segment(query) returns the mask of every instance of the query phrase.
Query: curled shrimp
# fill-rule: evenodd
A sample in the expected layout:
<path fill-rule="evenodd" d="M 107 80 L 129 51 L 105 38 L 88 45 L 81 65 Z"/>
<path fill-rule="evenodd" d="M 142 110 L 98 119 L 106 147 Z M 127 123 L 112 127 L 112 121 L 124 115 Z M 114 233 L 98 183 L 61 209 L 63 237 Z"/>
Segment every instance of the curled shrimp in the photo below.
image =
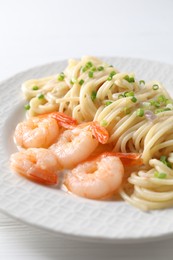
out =
<path fill-rule="evenodd" d="M 61 166 L 56 156 L 54 153 L 47 149 L 41 148 L 29 148 L 29 149 L 19 152 L 12 154 L 10 160 L 10 164 L 12 169 L 16 172 L 26 177 L 31 180 L 36 181 L 36 182 L 48 185 L 52 185 L 57 184 L 58 180 L 58 176 L 57 176 L 61 167 Z"/>
<path fill-rule="evenodd" d="M 74 119 L 62 113 L 58 112 L 54 112 L 52 113 L 43 115 L 35 117 L 30 118 L 27 120 L 18 124 L 15 130 L 14 137 L 14 139 L 17 145 L 24 148 L 47 148 L 54 143 L 57 139 L 59 135 L 59 126 L 64 126 L 62 127 L 69 128 L 73 127 L 78 123 Z"/>
<path fill-rule="evenodd" d="M 53 152 L 54 151 L 63 167 L 66 168 L 72 168 L 89 157 L 90 154 L 95 150 L 99 143 L 100 142 L 101 142 L 105 143 L 108 139 L 108 132 L 102 127 L 97 124 L 97 123 L 92 122 L 90 123 L 85 123 L 78 126 L 70 130 L 67 130 L 62 133 L 59 137 L 57 143 L 53 144 L 50 148 Z"/>
<path fill-rule="evenodd" d="M 124 169 L 123 165 L 121 161 L 118 157 L 109 155 L 105 156 L 106 155 L 100 155 L 94 159 L 84 162 L 80 164 L 70 171 L 69 171 L 65 177 L 64 183 L 68 190 L 77 195 L 83 197 L 91 199 L 101 199 L 109 197 L 120 188 L 122 181 L 123 181 Z"/>

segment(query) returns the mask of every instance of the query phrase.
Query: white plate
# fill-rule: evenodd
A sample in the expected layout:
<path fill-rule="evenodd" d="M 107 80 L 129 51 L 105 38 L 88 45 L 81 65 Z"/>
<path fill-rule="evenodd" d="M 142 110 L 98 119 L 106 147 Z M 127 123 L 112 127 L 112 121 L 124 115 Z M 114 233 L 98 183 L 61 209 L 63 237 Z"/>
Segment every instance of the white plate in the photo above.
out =
<path fill-rule="evenodd" d="M 61 61 L 34 68 L 16 75 L 0 84 L 0 102 L 1 106 L 0 113 L 0 164 L 1 168 L 0 181 L 0 209 L 10 215 L 20 220 L 55 233 L 81 239 L 97 241 L 112 242 L 132 242 L 156 239 L 173 236 L 173 209 L 162 210 L 145 213 L 129 205 L 125 202 L 101 201 L 94 201 L 70 195 L 62 191 L 33 183 L 18 175 L 11 172 L 9 168 L 9 160 L 10 154 L 16 150 L 12 137 L 15 126 L 24 116 L 24 102 L 21 91 L 21 83 L 27 79 L 47 76 L 62 71 L 68 63 L 65 61 Z M 123 58 L 106 58 L 107 62 L 116 66 L 120 71 L 129 72 L 135 72 L 137 79 L 151 80 L 156 79 L 162 82 L 170 92 L 173 85 L 173 66 L 156 62 L 137 59 Z"/>

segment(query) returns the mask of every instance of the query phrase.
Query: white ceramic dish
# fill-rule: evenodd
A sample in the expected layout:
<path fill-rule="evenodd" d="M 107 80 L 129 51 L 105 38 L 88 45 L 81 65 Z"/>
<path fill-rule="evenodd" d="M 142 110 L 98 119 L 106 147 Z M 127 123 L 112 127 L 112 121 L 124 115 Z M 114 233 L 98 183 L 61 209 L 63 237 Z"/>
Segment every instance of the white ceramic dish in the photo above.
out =
<path fill-rule="evenodd" d="M 60 190 L 39 185 L 29 181 L 20 176 L 11 172 L 9 168 L 9 160 L 10 154 L 16 150 L 12 137 L 16 124 L 24 118 L 24 106 L 25 102 L 23 99 L 20 87 L 22 82 L 28 79 L 33 78 L 41 77 L 55 73 L 61 72 L 68 63 L 65 61 L 61 61 L 34 68 L 16 75 L 0 84 L 0 102 L 1 106 L 0 113 L 0 164 L 1 168 L 0 181 L 0 209 L 4 212 L 18 219 L 27 223 L 52 232 L 56 234 L 80 239 L 119 243 L 151 240 L 173 236 L 173 209 L 170 209 L 145 213 L 129 205 L 125 202 L 101 201 L 94 201 L 85 199 L 70 195 Z M 173 66 L 156 62 L 137 59 L 123 58 L 105 58 L 107 62 L 116 66 L 120 71 L 129 72 L 135 72 L 137 79 L 151 80 L 156 79 L 162 82 L 170 92 L 173 85 Z"/>

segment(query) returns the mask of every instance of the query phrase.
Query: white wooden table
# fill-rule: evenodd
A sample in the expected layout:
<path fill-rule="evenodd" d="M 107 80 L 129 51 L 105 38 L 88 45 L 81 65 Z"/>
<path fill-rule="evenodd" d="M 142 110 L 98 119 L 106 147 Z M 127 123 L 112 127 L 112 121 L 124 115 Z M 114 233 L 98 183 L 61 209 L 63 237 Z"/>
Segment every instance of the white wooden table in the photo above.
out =
<path fill-rule="evenodd" d="M 79 57 L 86 54 L 98 56 L 124 56 L 146 58 L 171 63 L 173 64 L 173 1 L 169 0 L 85 0 L 34 0 L 26 1 L 18 0 L 14 1 L 6 0 L 0 0 L 0 81 L 20 71 L 40 64 L 71 57 Z M 0 213 L 0 260 L 40 260 L 57 259 L 62 260 L 69 259 L 73 260 L 84 259 L 116 259 L 141 260 L 146 259 L 159 260 L 164 259 L 169 260 L 173 260 L 173 239 L 151 243 L 143 243 L 131 245 L 104 245 L 86 242 L 67 240 L 53 236 L 45 232 L 18 222 Z"/>

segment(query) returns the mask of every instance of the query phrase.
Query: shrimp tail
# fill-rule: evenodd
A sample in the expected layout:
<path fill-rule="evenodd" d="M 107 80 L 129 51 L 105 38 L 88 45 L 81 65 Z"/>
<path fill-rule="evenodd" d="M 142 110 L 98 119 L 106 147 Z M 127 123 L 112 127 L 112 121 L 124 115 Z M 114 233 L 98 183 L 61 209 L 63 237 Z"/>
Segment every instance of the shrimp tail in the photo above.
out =
<path fill-rule="evenodd" d="M 139 153 L 129 153 L 113 152 L 106 152 L 102 154 L 102 156 L 106 156 L 105 157 L 109 155 L 110 156 L 114 156 L 119 157 L 122 162 L 124 166 L 128 166 L 141 165 L 143 164 L 143 159 L 142 161 L 141 154 Z"/>
<path fill-rule="evenodd" d="M 55 119 L 56 119 L 59 125 L 63 127 L 68 129 L 72 129 L 77 126 L 77 120 L 63 113 L 59 112 L 52 112 L 54 113 L 50 113 L 50 116 Z"/>
<path fill-rule="evenodd" d="M 99 142 L 103 144 L 107 143 L 107 142 L 109 138 L 109 134 L 107 130 L 103 127 L 98 124 L 100 123 L 94 122 L 93 121 L 90 125 L 90 127 L 92 134 Z"/>
<path fill-rule="evenodd" d="M 49 170 L 39 168 L 39 167 L 36 166 L 38 165 L 35 165 L 31 167 L 27 172 L 28 177 L 34 180 L 39 183 L 41 183 L 47 185 L 54 185 L 58 183 L 58 178 L 56 173 L 48 171 Z"/>

